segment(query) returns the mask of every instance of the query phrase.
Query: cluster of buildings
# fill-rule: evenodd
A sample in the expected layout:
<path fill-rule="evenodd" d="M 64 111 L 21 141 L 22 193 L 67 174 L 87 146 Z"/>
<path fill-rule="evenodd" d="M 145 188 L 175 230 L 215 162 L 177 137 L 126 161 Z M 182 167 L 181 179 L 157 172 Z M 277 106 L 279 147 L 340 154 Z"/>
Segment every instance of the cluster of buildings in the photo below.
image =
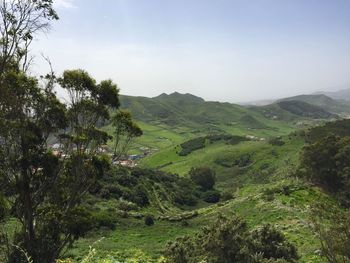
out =
<path fill-rule="evenodd" d="M 136 167 L 139 160 L 151 154 L 152 153 L 150 149 L 146 147 L 140 147 L 139 150 L 143 153 L 141 154 L 124 155 L 112 161 L 114 165 L 119 165 L 129 167 Z M 54 155 L 59 156 L 63 158 L 67 156 L 66 155 L 64 149 L 64 145 L 63 145 L 59 143 L 55 143 L 49 146 L 51 148 Z M 96 149 L 98 153 L 104 153 L 111 156 L 113 159 L 113 153 L 110 152 L 107 145 L 103 145 Z"/>
<path fill-rule="evenodd" d="M 266 139 L 265 138 L 261 138 L 256 136 L 250 135 L 246 135 L 245 137 L 250 140 L 257 141 L 265 141 Z"/>

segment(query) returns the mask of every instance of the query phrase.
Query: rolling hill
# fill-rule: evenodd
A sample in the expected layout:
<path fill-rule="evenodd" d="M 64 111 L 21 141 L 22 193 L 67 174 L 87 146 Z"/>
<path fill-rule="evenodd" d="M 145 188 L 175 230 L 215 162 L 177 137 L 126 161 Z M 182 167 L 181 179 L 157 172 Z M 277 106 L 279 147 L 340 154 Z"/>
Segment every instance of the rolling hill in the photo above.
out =
<path fill-rule="evenodd" d="M 261 138 L 268 138 L 276 136 L 286 135 L 295 130 L 303 127 L 307 127 L 326 119 L 334 118 L 336 116 L 317 106 L 309 104 L 305 102 L 280 102 L 265 106 L 244 106 L 228 103 L 206 101 L 199 97 L 189 94 L 181 94 L 177 92 L 170 94 L 162 94 L 156 97 L 151 98 L 145 97 L 121 96 L 121 108 L 130 111 L 143 130 L 145 135 L 137 140 L 135 146 L 132 150 L 133 154 L 142 152 L 141 148 L 149 148 L 155 151 L 164 150 L 170 147 L 175 147 L 190 139 L 213 134 L 226 134 L 242 136 L 255 136 Z"/>
<path fill-rule="evenodd" d="M 324 91 L 317 92 L 314 94 L 322 94 L 327 96 L 333 99 L 340 100 L 350 101 L 350 88 L 346 88 L 344 89 L 340 89 L 342 90 L 328 92 Z"/>
<path fill-rule="evenodd" d="M 129 247 L 136 248 L 150 258 L 145 262 L 157 262 L 167 242 L 183 235 L 193 235 L 201 228 L 214 220 L 219 213 L 227 215 L 237 214 L 247 220 L 249 227 L 254 228 L 264 223 L 274 224 L 297 246 L 300 256 L 299 262 L 325 262 L 316 252 L 319 248 L 319 243 L 309 223 L 309 205 L 318 200 L 325 203 L 333 201 L 326 193 L 295 178 L 294 174 L 300 161 L 300 153 L 310 136 L 306 136 L 305 131 L 297 131 L 301 126 L 297 123 L 306 123 L 308 127 L 337 116 L 320 107 L 300 100 L 287 100 L 260 107 L 245 107 L 229 103 L 209 102 L 190 94 L 173 93 L 169 95 L 163 94 L 154 98 L 122 96 L 121 101 L 122 108 L 130 111 L 144 132 L 143 136 L 137 139 L 132 152 L 136 152 L 147 147 L 152 152 L 140 160 L 135 170 L 105 184 L 105 188 L 113 194 L 120 188 L 112 187 L 116 180 L 129 182 L 138 181 L 144 188 L 150 202 L 146 207 L 138 207 L 118 218 L 117 229 L 103 232 L 105 237 L 97 247 L 98 255 L 124 259 L 136 253 Z M 209 166 L 216 174 L 216 183 L 215 188 L 223 197 L 229 195 L 229 199 L 222 198 L 218 204 L 210 204 L 200 200 L 193 206 L 183 205 L 179 206 L 171 202 L 174 196 L 190 197 L 184 191 L 188 185 L 189 172 L 192 167 Z M 80 241 L 70 252 L 76 259 L 87 253 L 87 249 L 101 233 L 96 231 Z M 101 199 L 97 205 L 103 211 L 115 211 L 117 202 Z M 154 216 L 155 224 L 151 227 L 145 225 L 142 218 L 150 214 Z M 346 131 L 347 122 L 333 128 L 332 123 L 327 130 Z M 323 133 L 322 128 L 317 128 L 311 135 L 320 137 Z M 152 169 L 177 175 L 173 176 L 151 171 Z M 185 155 L 180 153 L 184 148 L 189 148 Z M 278 139 L 280 143 L 276 144 L 270 139 Z M 173 220 L 182 216 L 187 219 Z M 128 175 L 136 175 L 134 179 Z M 117 248 L 118 254 L 113 254 Z"/>
<path fill-rule="evenodd" d="M 253 130 L 264 129 L 273 129 L 280 124 L 290 125 L 290 121 L 301 119 L 327 119 L 335 116 L 322 107 L 321 103 L 311 103 L 302 97 L 299 99 L 286 99 L 282 101 L 289 101 L 291 100 L 299 102 L 287 103 L 281 101 L 267 106 L 255 107 L 246 107 L 234 104 L 206 101 L 199 97 L 189 94 L 181 94 L 176 92 L 171 94 L 162 94 L 153 98 L 125 96 L 121 96 L 121 102 L 122 108 L 129 110 L 137 120 L 142 121 L 162 123 L 170 126 L 183 125 L 194 128 L 215 127 L 220 130 L 220 126 L 235 126 L 241 129 L 249 129 Z M 334 107 L 338 105 L 334 100 Z M 331 105 L 329 102 L 324 104 Z"/>
<path fill-rule="evenodd" d="M 332 98 L 323 94 L 318 94 L 314 95 L 300 95 L 279 100 L 276 102 L 278 103 L 286 101 L 299 101 L 307 103 L 316 106 L 320 107 L 324 110 L 333 113 L 338 114 L 345 115 L 350 113 L 350 103 L 343 100 L 335 99 Z"/>

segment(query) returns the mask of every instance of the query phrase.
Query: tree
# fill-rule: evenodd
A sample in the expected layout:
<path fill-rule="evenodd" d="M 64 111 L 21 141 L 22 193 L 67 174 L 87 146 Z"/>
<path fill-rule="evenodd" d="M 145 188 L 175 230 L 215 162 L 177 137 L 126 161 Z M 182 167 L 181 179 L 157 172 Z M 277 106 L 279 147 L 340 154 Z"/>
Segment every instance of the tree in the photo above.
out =
<path fill-rule="evenodd" d="M 204 190 L 210 190 L 214 188 L 216 178 L 215 177 L 215 172 L 209 168 L 207 167 L 201 167 L 197 168 L 192 168 L 189 173 L 191 179 L 194 183 L 198 185 Z"/>
<path fill-rule="evenodd" d="M 348 190 L 350 186 L 350 137 L 341 137 L 330 135 L 329 136 L 323 137 L 311 144 L 305 147 L 301 157 L 301 163 L 299 173 L 312 182 L 321 186 L 335 195 L 342 205 L 346 206 L 350 206 L 350 193 Z"/>
<path fill-rule="evenodd" d="M 16 217 L 22 225 L 22 229 L 16 233 L 14 244 L 28 253 L 35 262 L 53 262 L 67 245 L 71 244 L 88 230 L 89 212 L 85 210 L 81 203 L 84 195 L 94 183 L 97 177 L 103 174 L 103 161 L 98 155 L 97 149 L 110 138 L 108 134 L 96 128 L 99 123 L 103 123 L 109 119 L 109 108 L 114 109 L 118 107 L 118 91 L 113 83 L 109 81 L 98 83 L 82 70 L 66 71 L 58 80 L 59 84 L 71 94 L 69 106 L 62 104 L 56 97 L 51 87 L 41 87 L 36 78 L 30 77 L 23 73 L 8 69 L 0 78 L 1 84 L 0 112 L 0 167 L 1 173 L 0 186 L 7 201 L 11 205 L 12 216 Z M 9 262 L 21 262 L 22 254 L 17 248 L 9 252 Z M 60 153 L 55 153 L 49 148 L 48 139 L 59 142 L 61 146 Z"/>
<path fill-rule="evenodd" d="M 331 263 L 335 263 L 350 262 L 350 253 L 349 249 L 350 245 L 350 211 L 342 211 L 337 207 L 331 204 L 323 203 L 315 203 L 311 208 L 311 220 L 313 224 L 314 231 L 315 231 L 320 241 L 321 249 L 321 255 L 326 258 L 327 262 Z"/>
<path fill-rule="evenodd" d="M 178 238 L 175 242 L 171 242 L 167 245 L 165 253 L 166 262 L 193 263 L 201 262 L 226 263 L 236 262 L 241 263 L 283 262 L 296 262 L 298 258 L 295 247 L 286 240 L 282 233 L 267 225 L 249 232 L 246 222 L 236 216 L 229 218 L 220 215 L 212 226 L 203 228 L 202 231 L 193 237 L 188 237 Z"/>
<path fill-rule="evenodd" d="M 50 21 L 59 19 L 52 5 L 53 0 L 1 0 L 0 5 L 0 76 L 4 73 L 6 69 L 12 68 L 19 70 L 26 71 L 30 64 L 31 59 L 28 50 L 36 34 L 48 30 Z"/>
<path fill-rule="evenodd" d="M 134 138 L 141 136 L 143 133 L 141 129 L 137 124 L 133 122 L 131 114 L 128 112 L 119 110 L 113 117 L 112 120 L 112 124 L 114 127 L 115 142 L 114 143 L 114 158 L 118 160 L 122 156 L 126 153 L 132 142 Z"/>

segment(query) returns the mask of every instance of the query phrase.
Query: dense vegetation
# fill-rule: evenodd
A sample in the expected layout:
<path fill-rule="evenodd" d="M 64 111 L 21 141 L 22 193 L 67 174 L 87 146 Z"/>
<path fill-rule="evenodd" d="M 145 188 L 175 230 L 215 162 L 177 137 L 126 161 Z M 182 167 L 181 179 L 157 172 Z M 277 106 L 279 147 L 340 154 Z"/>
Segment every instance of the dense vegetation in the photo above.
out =
<path fill-rule="evenodd" d="M 1 20 L 0 67 L 0 261 L 15 263 L 33 262 L 38 263 L 69 262 L 242 262 L 349 262 L 350 150 L 350 120 L 342 120 L 323 124 L 324 120 L 337 117 L 332 112 L 346 112 L 347 106 L 320 96 L 286 100 L 262 107 L 245 107 L 228 103 L 208 102 L 190 94 L 163 94 L 154 98 L 119 96 L 119 88 L 110 80 L 97 81 L 84 70 L 67 70 L 58 76 L 53 72 L 39 78 L 31 75 L 28 60 L 30 43 L 38 31 L 48 28 L 50 22 L 58 19 L 51 0 L 20 1 L 2 0 L 0 6 Z M 128 150 L 143 159 L 126 167 L 121 161 L 129 161 Z M 56 97 L 55 86 L 67 91 L 67 104 Z M 135 124 L 132 113 L 140 123 Z"/>
<path fill-rule="evenodd" d="M 315 128 L 315 130 L 311 130 L 312 138 L 315 138 L 315 134 L 329 134 L 324 137 L 320 137 L 311 144 L 305 147 L 301 160 L 300 174 L 316 184 L 321 186 L 333 194 L 344 206 L 349 207 L 350 203 L 350 191 L 349 193 L 350 175 L 349 173 L 350 169 L 350 136 L 337 136 L 332 133 L 333 132 L 344 135 L 348 133 L 344 131 L 344 124 L 348 124 L 350 121 L 342 121 Z"/>
<path fill-rule="evenodd" d="M 246 137 L 234 135 L 226 134 L 211 134 L 213 135 L 209 135 L 192 139 L 180 144 L 181 150 L 178 154 L 180 156 L 185 156 L 197 150 L 201 149 L 205 147 L 207 142 L 212 143 L 220 141 L 223 141 L 227 143 L 227 144 L 234 145 L 244 141 L 248 140 Z"/>
<path fill-rule="evenodd" d="M 284 101 L 278 102 L 278 105 L 283 109 L 291 113 L 299 116 L 312 118 L 317 119 L 323 119 L 327 118 L 336 117 L 336 115 L 330 113 L 318 106 L 312 105 L 308 103 L 301 101 L 296 100 L 292 100 L 290 101 Z"/>
<path fill-rule="evenodd" d="M 246 223 L 239 218 L 235 216 L 229 219 L 220 215 L 213 225 L 205 228 L 199 233 L 193 237 L 183 237 L 178 239 L 174 242 L 169 243 L 165 252 L 166 258 L 165 262 L 178 263 L 216 262 L 228 263 L 233 262 L 241 263 L 266 262 L 296 262 L 298 258 L 296 248 L 286 240 L 282 233 L 269 225 L 265 225 L 253 231 L 249 231 Z"/>

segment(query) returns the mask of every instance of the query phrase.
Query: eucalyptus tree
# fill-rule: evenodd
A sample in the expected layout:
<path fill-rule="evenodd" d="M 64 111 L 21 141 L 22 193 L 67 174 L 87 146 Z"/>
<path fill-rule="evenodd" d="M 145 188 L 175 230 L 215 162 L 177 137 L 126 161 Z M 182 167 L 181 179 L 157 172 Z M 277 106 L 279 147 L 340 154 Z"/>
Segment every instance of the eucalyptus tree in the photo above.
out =
<path fill-rule="evenodd" d="M 130 112 L 119 110 L 113 115 L 112 120 L 112 124 L 114 128 L 114 159 L 116 160 L 120 159 L 124 155 L 125 155 L 127 151 L 131 145 L 133 140 L 137 137 L 140 137 L 143 133 L 141 129 L 133 120 Z"/>
<path fill-rule="evenodd" d="M 0 220 L 6 220 L 5 213 L 16 219 L 21 227 L 15 230 L 14 236 L 5 236 L 7 262 L 25 262 L 28 255 L 34 262 L 53 263 L 65 249 L 88 230 L 91 224 L 91 216 L 82 203 L 84 195 L 99 176 L 103 175 L 104 167 L 109 164 L 98 154 L 97 149 L 111 137 L 97 127 L 110 119 L 109 112 L 118 108 L 119 104 L 117 87 L 112 81 L 108 80 L 97 83 L 89 74 L 82 70 L 74 70 L 66 71 L 58 78 L 52 73 L 44 77 L 44 82 L 26 73 L 30 63 L 29 47 L 37 33 L 49 29 L 50 21 L 59 19 L 52 6 L 52 0 L 0 0 L 0 169 Z M 54 85 L 59 85 L 69 93 L 69 104 L 64 104 L 58 99 L 54 90 Z M 59 143 L 62 147 L 59 152 L 52 151 L 49 141 Z"/>
<path fill-rule="evenodd" d="M 57 20 L 58 16 L 53 7 L 53 0 L 0 0 L 0 76 L 7 68 L 12 67 L 18 70 L 26 71 L 28 68 L 32 59 L 29 52 L 29 48 L 36 35 L 40 32 L 46 32 L 50 27 L 50 21 Z"/>
<path fill-rule="evenodd" d="M 57 98 L 52 88 L 40 86 L 37 79 L 20 72 L 10 70 L 1 76 L 0 119 L 0 164 L 1 176 L 0 185 L 13 216 L 17 218 L 22 227 L 16 234 L 13 243 L 13 248 L 19 247 L 28 253 L 35 262 L 53 262 L 67 246 L 71 244 L 89 228 L 89 212 L 83 209 L 82 202 L 84 195 L 94 183 L 97 177 L 103 174 L 104 162 L 98 154 L 97 148 L 106 143 L 110 136 L 98 128 L 98 124 L 106 122 L 109 118 L 109 110 L 118 108 L 118 88 L 110 81 L 105 81 L 98 83 L 84 71 L 80 70 L 65 71 L 57 81 L 70 94 L 71 98 L 69 105 L 62 104 Z M 10 262 L 21 262 L 22 252 L 18 248 L 8 252 Z M 59 142 L 62 147 L 59 153 L 52 152 L 48 140 Z"/>

